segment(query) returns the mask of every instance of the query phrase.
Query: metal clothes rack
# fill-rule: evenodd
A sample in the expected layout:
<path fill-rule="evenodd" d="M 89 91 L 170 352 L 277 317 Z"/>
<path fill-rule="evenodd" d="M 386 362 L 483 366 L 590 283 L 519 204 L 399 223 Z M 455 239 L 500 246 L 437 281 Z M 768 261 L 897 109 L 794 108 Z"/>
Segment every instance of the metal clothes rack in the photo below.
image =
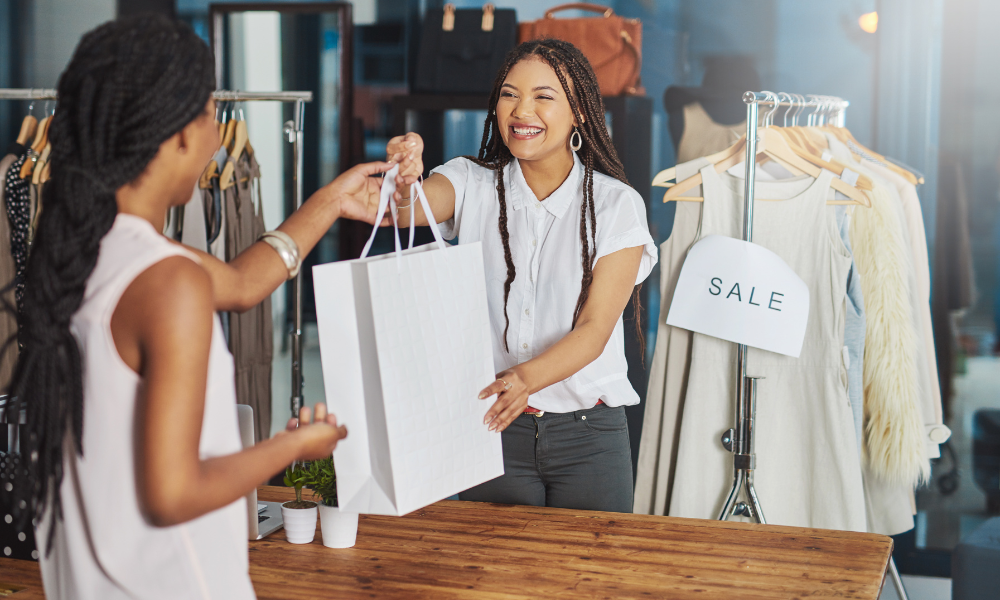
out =
<path fill-rule="evenodd" d="M 765 518 L 753 484 L 755 465 L 754 440 L 757 377 L 747 377 L 746 363 L 747 349 L 746 344 L 737 344 L 737 355 L 735 427 L 723 433 L 722 445 L 734 455 L 734 478 L 731 490 L 718 519 L 724 521 L 733 516 L 745 516 L 758 523 L 766 524 Z M 843 127 L 849 102 L 840 98 L 814 95 L 806 96 L 782 93 L 746 91 L 742 98 L 747 107 L 747 123 L 743 225 L 743 241 L 752 242 L 754 197 L 759 106 L 764 105 L 772 107 L 765 117 L 765 123 L 781 107 L 786 107 L 785 117 L 795 109 L 795 119 L 803 109 L 811 108 L 816 111 L 808 117 L 810 126 L 828 124 Z M 890 556 L 889 571 L 894 587 L 901 600 L 908 598 L 894 561 Z"/>
<path fill-rule="evenodd" d="M 213 93 L 214 99 L 220 101 L 245 102 L 271 102 L 294 103 L 293 118 L 284 123 L 283 130 L 287 139 L 293 146 L 293 206 L 296 211 L 303 202 L 303 189 L 302 176 L 303 172 L 304 124 L 305 103 L 313 101 L 313 93 L 309 91 L 259 92 L 248 92 L 220 90 Z M 293 327 L 290 333 L 292 358 L 291 365 L 291 392 L 290 403 L 293 415 L 297 414 L 303 402 L 302 349 L 302 271 L 293 280 L 292 296 L 293 312 Z M 57 91 L 53 89 L 26 89 L 0 89 L 0 100 L 58 100 Z"/>

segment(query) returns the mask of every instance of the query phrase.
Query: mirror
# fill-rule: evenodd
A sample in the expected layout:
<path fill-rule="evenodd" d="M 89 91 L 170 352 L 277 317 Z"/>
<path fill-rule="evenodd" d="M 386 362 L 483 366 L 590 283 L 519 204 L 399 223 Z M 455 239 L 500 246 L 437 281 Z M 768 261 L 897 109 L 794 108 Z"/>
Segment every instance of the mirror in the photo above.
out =
<path fill-rule="evenodd" d="M 209 35 L 216 62 L 217 88 L 245 92 L 312 91 L 313 101 L 305 104 L 302 185 L 302 201 L 352 165 L 356 155 L 351 144 L 353 83 L 352 68 L 352 5 L 345 2 L 283 3 L 217 3 L 209 5 Z M 293 118 L 294 105 L 275 102 L 249 102 L 228 108 L 245 115 L 249 139 L 260 167 L 261 200 L 266 229 L 276 228 L 293 209 L 294 166 L 293 148 L 283 136 L 283 124 Z M 287 285 L 272 296 L 275 332 L 280 340 L 274 351 L 272 432 L 281 429 L 289 414 L 287 395 L 291 385 L 287 366 L 291 360 L 287 334 L 293 325 L 293 285 Z M 339 222 L 325 236 L 303 262 L 301 302 L 303 324 L 316 323 L 311 266 L 339 259 Z M 310 405 L 324 398 L 318 352 L 311 352 L 309 328 L 305 327 L 303 364 L 304 401 Z"/>

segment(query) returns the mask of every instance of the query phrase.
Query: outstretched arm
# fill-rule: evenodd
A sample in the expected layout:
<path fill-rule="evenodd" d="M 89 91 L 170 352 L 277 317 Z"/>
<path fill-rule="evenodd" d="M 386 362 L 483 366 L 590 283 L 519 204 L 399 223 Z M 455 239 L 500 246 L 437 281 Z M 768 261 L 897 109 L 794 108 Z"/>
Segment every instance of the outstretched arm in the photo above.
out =
<path fill-rule="evenodd" d="M 505 392 L 503 383 L 496 381 L 484 390 L 480 397 L 484 399 L 499 393 L 498 398 L 488 412 L 485 419 L 491 430 L 503 430 L 527 408 L 529 395 L 570 377 L 598 358 L 603 352 L 632 294 L 640 266 L 643 248 L 639 246 L 620 250 L 599 259 L 593 270 L 593 279 L 588 296 L 573 330 L 540 355 L 513 368 L 498 374 L 498 378 L 511 386 Z"/>
<path fill-rule="evenodd" d="M 277 229 L 291 236 L 299 248 L 300 256 L 303 260 L 338 218 L 344 217 L 373 223 L 377 210 L 381 179 L 372 176 L 389 170 L 394 164 L 386 162 L 374 162 L 358 165 L 340 175 L 332 182 L 316 192 Z M 256 306 L 288 279 L 288 270 L 273 248 L 262 242 L 256 242 L 230 262 L 226 263 L 207 253 L 196 251 L 211 279 L 215 302 L 215 310 L 241 312 Z"/>
<path fill-rule="evenodd" d="M 392 138 L 387 145 L 387 159 L 399 163 L 400 169 L 395 181 L 396 187 L 395 200 L 401 207 L 398 212 L 398 226 L 408 228 L 413 217 L 417 226 L 425 226 L 430 223 L 418 199 L 410 197 L 410 185 L 418 180 L 423 171 L 422 152 L 424 147 L 422 139 L 418 134 L 410 132 L 405 135 Z M 456 200 L 454 188 L 448 178 L 434 173 L 421 184 L 436 222 L 441 223 L 454 217 Z"/>

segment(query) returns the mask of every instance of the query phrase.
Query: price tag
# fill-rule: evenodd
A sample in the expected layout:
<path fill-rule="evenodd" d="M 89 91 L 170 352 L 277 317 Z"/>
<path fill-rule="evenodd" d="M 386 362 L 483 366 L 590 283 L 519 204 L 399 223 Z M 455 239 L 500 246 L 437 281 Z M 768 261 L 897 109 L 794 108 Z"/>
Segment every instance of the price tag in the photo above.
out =
<path fill-rule="evenodd" d="M 666 321 L 669 325 L 780 354 L 796 357 L 800 354 L 808 320 L 810 296 L 808 286 L 778 255 L 761 246 L 724 236 L 710 234 L 692 246 L 682 267 Z"/>

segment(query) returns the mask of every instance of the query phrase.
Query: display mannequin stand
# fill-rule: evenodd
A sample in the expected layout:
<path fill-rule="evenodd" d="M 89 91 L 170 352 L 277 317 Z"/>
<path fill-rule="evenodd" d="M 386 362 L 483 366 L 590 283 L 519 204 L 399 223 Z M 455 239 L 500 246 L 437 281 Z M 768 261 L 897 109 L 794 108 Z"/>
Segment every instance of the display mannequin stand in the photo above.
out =
<path fill-rule="evenodd" d="M 721 440 L 726 450 L 734 454 L 734 478 L 732 486 L 718 519 L 724 521 L 736 516 L 745 516 L 757 523 L 766 524 L 766 520 L 753 483 L 756 465 L 754 452 L 755 414 L 757 398 L 756 389 L 758 377 L 748 377 L 746 367 L 747 345 L 737 344 L 736 396 L 735 427 L 726 431 Z M 762 104 L 773 107 L 766 117 L 770 117 L 780 106 L 811 107 L 817 109 L 815 125 L 823 125 L 831 118 L 830 124 L 843 127 L 848 102 L 842 99 L 824 96 L 810 96 L 810 100 L 803 102 L 782 102 L 779 97 L 791 95 L 746 91 L 742 97 L 747 106 L 747 122 L 743 224 L 743 241 L 752 242 L 756 155 L 757 151 L 758 107 Z M 889 558 L 889 573 L 900 600 L 909 600 L 893 560 Z"/>

